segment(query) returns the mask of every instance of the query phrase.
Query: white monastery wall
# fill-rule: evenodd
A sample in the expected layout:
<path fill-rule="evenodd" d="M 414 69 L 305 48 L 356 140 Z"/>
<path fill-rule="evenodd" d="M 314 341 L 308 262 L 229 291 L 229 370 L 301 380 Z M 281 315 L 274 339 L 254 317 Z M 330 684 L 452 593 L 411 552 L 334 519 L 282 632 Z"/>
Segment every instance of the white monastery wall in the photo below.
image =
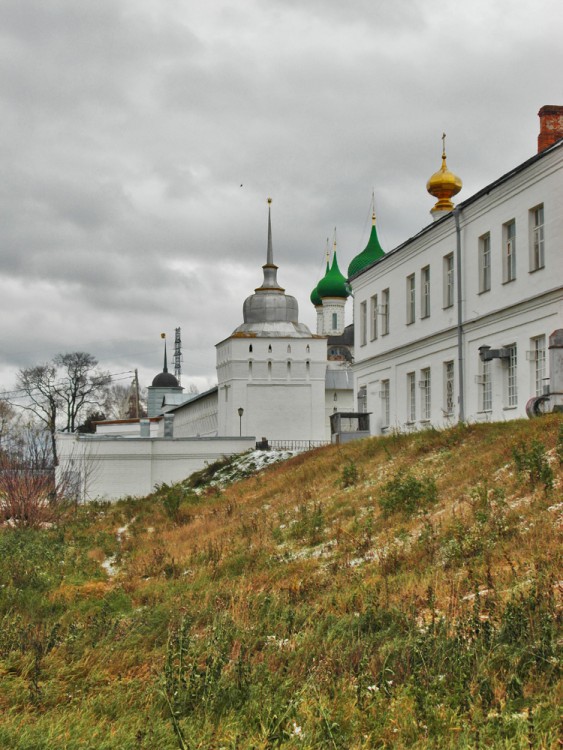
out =
<path fill-rule="evenodd" d="M 222 457 L 240 453 L 253 448 L 255 444 L 254 438 L 175 438 L 171 439 L 155 438 L 140 438 L 135 440 L 98 437 L 94 435 L 84 436 L 62 434 L 57 436 L 60 464 L 58 471 L 76 471 L 81 476 L 82 496 L 83 501 L 98 499 L 113 500 L 126 496 L 144 496 L 152 492 L 157 484 L 178 482 Z"/>

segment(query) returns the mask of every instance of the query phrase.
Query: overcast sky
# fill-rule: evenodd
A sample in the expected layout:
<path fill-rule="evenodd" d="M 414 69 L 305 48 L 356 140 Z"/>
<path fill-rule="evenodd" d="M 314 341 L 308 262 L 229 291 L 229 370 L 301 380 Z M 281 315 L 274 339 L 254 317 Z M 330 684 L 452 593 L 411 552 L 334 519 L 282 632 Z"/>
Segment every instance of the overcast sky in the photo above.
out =
<path fill-rule="evenodd" d="M 273 246 L 279 282 L 299 300 L 300 320 L 314 329 L 314 311 L 308 296 L 322 275 L 326 240 L 336 228 L 341 269 L 364 247 L 369 234 L 371 193 L 374 189 L 379 236 L 385 250 L 391 249 L 429 223 L 433 200 L 425 191 L 426 180 L 440 165 L 442 131 L 447 133 L 448 167 L 463 179 L 461 201 L 537 152 L 538 110 L 543 104 L 563 104 L 563 3 L 559 0 L 347 0 L 0 0 L 0 391 L 12 389 L 18 369 L 44 362 L 60 352 L 88 350 L 113 374 L 139 369 L 141 385 L 148 385 L 162 366 L 161 331 L 173 342 L 175 326 L 181 326 L 184 356 L 182 384 L 203 390 L 215 383 L 215 345 L 242 322 L 242 300 L 261 283 L 266 251 L 267 197 L 272 196 Z"/>

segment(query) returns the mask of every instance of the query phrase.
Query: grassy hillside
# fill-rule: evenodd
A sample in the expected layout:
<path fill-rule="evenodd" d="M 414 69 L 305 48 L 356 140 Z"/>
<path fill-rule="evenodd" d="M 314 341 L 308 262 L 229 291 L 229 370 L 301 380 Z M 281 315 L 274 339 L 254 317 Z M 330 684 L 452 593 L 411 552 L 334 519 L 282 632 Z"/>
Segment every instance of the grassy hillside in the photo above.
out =
<path fill-rule="evenodd" d="M 229 485 L 211 484 L 214 469 L 144 499 L 66 510 L 52 529 L 0 530 L 0 748 L 92 750 L 298 748 L 560 748 L 561 555 L 563 430 L 561 418 L 547 417 L 538 420 L 474 426 L 367 440 L 341 447 L 331 446 L 289 459 Z"/>

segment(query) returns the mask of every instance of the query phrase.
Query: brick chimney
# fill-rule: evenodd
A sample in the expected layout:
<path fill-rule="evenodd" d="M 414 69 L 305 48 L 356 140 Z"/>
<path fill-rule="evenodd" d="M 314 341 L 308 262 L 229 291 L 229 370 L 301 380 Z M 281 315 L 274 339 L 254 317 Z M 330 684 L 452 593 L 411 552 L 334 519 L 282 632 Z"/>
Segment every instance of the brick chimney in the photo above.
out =
<path fill-rule="evenodd" d="M 538 138 L 538 153 L 544 150 L 555 143 L 563 137 L 563 106 L 553 105 L 545 105 L 539 110 L 538 115 L 540 119 L 540 132 Z"/>

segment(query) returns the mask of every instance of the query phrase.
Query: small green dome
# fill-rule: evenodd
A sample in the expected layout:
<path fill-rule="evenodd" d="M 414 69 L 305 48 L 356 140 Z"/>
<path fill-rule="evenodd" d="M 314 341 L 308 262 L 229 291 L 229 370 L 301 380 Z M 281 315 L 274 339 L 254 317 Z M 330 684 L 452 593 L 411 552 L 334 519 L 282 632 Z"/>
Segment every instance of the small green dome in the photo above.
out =
<path fill-rule="evenodd" d="M 316 307 L 322 306 L 322 300 L 318 292 L 318 284 L 311 293 L 310 298 L 311 303 Z M 328 258 L 328 249 L 327 251 L 327 261 L 326 263 L 325 278 L 329 271 L 330 268 Z"/>
<path fill-rule="evenodd" d="M 310 298 L 311 303 L 316 307 L 321 306 L 322 304 L 322 300 L 319 296 L 317 287 L 315 287 L 311 293 Z"/>
<path fill-rule="evenodd" d="M 352 260 L 348 268 L 348 277 L 350 278 L 374 262 L 382 258 L 385 254 L 380 244 L 377 234 L 375 223 L 375 216 L 374 214 L 372 228 L 368 243 L 363 251 Z"/>
<path fill-rule="evenodd" d="M 323 279 L 319 283 L 317 287 L 317 292 L 320 298 L 330 297 L 347 298 L 350 293 L 348 290 L 347 280 L 340 271 L 337 260 L 336 251 L 334 251 L 332 266 Z"/>

